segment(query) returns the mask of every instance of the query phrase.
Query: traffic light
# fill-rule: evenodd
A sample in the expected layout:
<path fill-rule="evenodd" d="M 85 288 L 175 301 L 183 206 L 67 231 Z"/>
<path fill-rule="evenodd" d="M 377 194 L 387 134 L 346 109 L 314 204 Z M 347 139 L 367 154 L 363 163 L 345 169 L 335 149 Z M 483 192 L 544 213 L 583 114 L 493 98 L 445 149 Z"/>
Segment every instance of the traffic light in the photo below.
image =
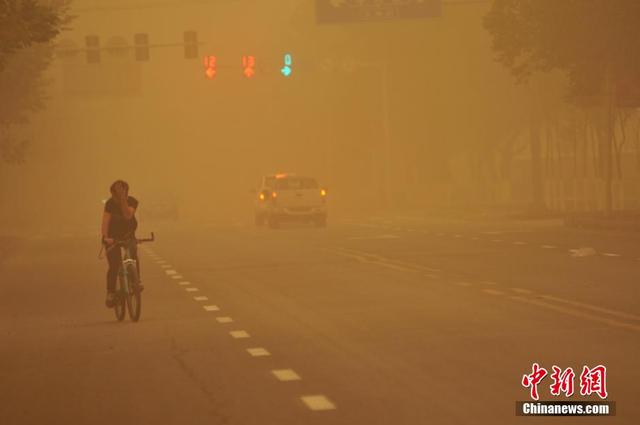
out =
<path fill-rule="evenodd" d="M 208 79 L 212 79 L 216 76 L 217 72 L 217 69 L 216 64 L 217 60 L 216 56 L 210 55 L 204 58 L 205 75 Z"/>
<path fill-rule="evenodd" d="M 150 58 L 149 39 L 148 34 L 144 33 L 138 33 L 134 35 L 135 57 L 136 61 L 148 61 Z"/>
<path fill-rule="evenodd" d="M 255 56 L 250 55 L 246 56 L 246 55 L 242 57 L 242 63 L 244 70 L 243 72 L 246 77 L 249 78 L 253 77 L 255 74 L 255 64 L 256 66 Z"/>
<path fill-rule="evenodd" d="M 198 58 L 198 36 L 196 31 L 185 31 L 184 34 L 184 55 L 185 59 L 193 59 Z"/>
<path fill-rule="evenodd" d="M 281 68 L 281 72 L 285 77 L 289 77 L 292 73 L 292 58 L 291 54 L 285 54 L 284 57 L 284 65 L 282 69 Z"/>
<path fill-rule="evenodd" d="M 93 35 L 85 36 L 86 52 L 86 57 L 87 63 L 99 63 L 101 58 L 100 45 L 100 40 L 98 36 Z"/>

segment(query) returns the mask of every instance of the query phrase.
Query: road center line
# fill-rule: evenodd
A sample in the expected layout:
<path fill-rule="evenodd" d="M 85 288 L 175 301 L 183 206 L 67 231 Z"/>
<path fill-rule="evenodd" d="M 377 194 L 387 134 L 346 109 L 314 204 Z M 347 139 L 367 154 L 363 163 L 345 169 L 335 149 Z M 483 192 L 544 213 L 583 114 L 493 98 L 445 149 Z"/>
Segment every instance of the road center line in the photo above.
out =
<path fill-rule="evenodd" d="M 527 289 L 517 288 L 508 288 L 515 292 L 523 294 L 531 294 L 534 292 L 532 291 Z"/>
<path fill-rule="evenodd" d="M 270 356 L 270 352 L 264 348 L 262 347 L 255 347 L 253 348 L 248 348 L 246 351 L 253 357 L 259 357 Z"/>
<path fill-rule="evenodd" d="M 283 382 L 296 381 L 301 380 L 301 378 L 294 370 L 290 369 L 280 369 L 276 370 L 272 370 L 271 372 L 279 381 Z"/>
<path fill-rule="evenodd" d="M 203 308 L 204 310 L 210 312 L 214 311 L 218 311 L 220 310 L 218 306 L 214 305 L 207 305 L 203 306 Z"/>
<path fill-rule="evenodd" d="M 305 405 L 311 410 L 316 411 L 321 411 L 332 410 L 336 409 L 335 404 L 329 400 L 326 396 L 322 395 L 307 395 L 300 398 Z"/>
<path fill-rule="evenodd" d="M 241 330 L 236 330 L 234 331 L 230 331 L 229 334 L 230 334 L 232 338 L 237 339 L 251 338 L 247 331 Z"/>
<path fill-rule="evenodd" d="M 569 315 L 602 323 L 615 327 L 623 328 L 635 331 L 640 333 L 640 326 L 638 325 L 621 322 L 617 320 L 598 316 L 588 313 L 552 304 L 530 298 L 526 298 L 515 296 L 511 296 L 510 298 L 518 301 L 545 308 Z"/>

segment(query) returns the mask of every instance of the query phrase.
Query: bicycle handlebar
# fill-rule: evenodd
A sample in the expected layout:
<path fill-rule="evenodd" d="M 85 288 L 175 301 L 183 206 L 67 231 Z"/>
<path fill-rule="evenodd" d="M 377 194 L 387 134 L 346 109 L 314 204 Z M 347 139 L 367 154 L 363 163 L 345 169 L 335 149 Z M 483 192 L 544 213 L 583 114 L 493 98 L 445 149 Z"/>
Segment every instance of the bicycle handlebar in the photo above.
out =
<path fill-rule="evenodd" d="M 136 241 L 139 243 L 144 242 L 151 242 L 155 241 L 155 236 L 154 232 L 150 232 L 150 238 L 137 239 Z"/>
<path fill-rule="evenodd" d="M 107 247 L 106 250 L 109 251 L 117 246 L 121 246 L 126 244 L 134 240 L 136 244 L 139 244 L 145 242 L 151 242 L 155 241 L 155 236 L 154 232 L 150 232 L 150 238 L 140 238 L 142 239 L 135 238 L 131 238 L 120 240 L 114 240 L 114 241 L 113 245 Z"/>

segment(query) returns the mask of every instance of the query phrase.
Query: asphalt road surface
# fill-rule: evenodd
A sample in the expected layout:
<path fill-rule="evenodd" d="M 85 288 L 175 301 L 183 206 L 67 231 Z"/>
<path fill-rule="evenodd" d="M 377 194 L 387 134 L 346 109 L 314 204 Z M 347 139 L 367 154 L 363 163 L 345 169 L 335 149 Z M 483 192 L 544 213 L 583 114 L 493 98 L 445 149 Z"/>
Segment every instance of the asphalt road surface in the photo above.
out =
<path fill-rule="evenodd" d="M 0 266 L 0 424 L 342 424 L 346 425 L 437 424 L 640 424 L 639 386 L 640 332 L 640 236 L 566 229 L 549 223 L 439 221 L 408 217 L 375 218 L 332 221 L 326 230 L 297 225 L 271 230 L 240 222 L 193 227 L 156 224 L 140 231 L 156 230 L 157 241 L 140 249 L 144 284 L 142 321 L 117 323 L 112 310 L 103 307 L 105 262 L 96 259 L 99 244 L 91 232 L 29 235 L 9 242 Z M 516 418 L 514 402 L 531 398 L 520 382 L 535 361 L 550 371 L 552 366 L 572 367 L 578 376 L 583 366 L 606 365 L 608 400 L 616 402 L 617 416 L 594 418 Z M 599 400 L 598 396 L 551 397 L 548 376 L 538 387 L 542 400 Z"/>

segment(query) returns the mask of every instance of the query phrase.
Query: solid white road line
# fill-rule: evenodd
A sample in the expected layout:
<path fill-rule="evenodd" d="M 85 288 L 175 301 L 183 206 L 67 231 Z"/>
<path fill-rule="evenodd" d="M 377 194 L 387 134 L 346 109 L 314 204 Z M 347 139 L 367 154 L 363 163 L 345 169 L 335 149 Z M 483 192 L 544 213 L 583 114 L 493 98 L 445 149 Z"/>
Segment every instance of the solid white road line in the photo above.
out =
<path fill-rule="evenodd" d="M 510 288 L 512 291 L 523 294 L 531 294 L 534 293 L 530 290 L 519 288 Z"/>
<path fill-rule="evenodd" d="M 218 306 L 214 305 L 207 305 L 203 306 L 203 308 L 204 310 L 209 312 L 214 311 L 218 311 L 220 310 Z"/>
<path fill-rule="evenodd" d="M 217 317 L 216 320 L 219 323 L 232 323 L 233 321 L 234 320 L 230 317 Z"/>
<path fill-rule="evenodd" d="M 632 320 L 636 321 L 640 321 L 640 316 L 635 315 L 628 313 L 609 309 L 602 307 L 565 299 L 548 295 L 542 295 L 539 297 L 547 300 L 559 302 L 587 309 L 598 312 L 604 313 L 618 317 L 622 319 Z"/>
<path fill-rule="evenodd" d="M 333 410 L 337 408 L 334 403 L 329 400 L 326 396 L 322 395 L 308 395 L 300 397 L 302 401 L 310 410 L 317 411 Z"/>
<path fill-rule="evenodd" d="M 270 353 L 264 348 L 260 347 L 256 347 L 254 348 L 249 348 L 246 350 L 251 356 L 256 357 L 270 356 Z"/>
<path fill-rule="evenodd" d="M 280 369 L 278 370 L 273 370 L 271 371 L 274 376 L 280 381 L 282 382 L 295 381 L 301 380 L 301 378 L 294 370 L 290 369 Z"/>
<path fill-rule="evenodd" d="M 195 296 L 194 299 L 196 301 L 204 301 L 208 300 L 208 297 L 206 296 Z"/>
<path fill-rule="evenodd" d="M 241 330 L 236 330 L 234 331 L 230 331 L 229 333 L 233 338 L 237 339 L 250 338 L 250 336 L 247 331 Z"/>

